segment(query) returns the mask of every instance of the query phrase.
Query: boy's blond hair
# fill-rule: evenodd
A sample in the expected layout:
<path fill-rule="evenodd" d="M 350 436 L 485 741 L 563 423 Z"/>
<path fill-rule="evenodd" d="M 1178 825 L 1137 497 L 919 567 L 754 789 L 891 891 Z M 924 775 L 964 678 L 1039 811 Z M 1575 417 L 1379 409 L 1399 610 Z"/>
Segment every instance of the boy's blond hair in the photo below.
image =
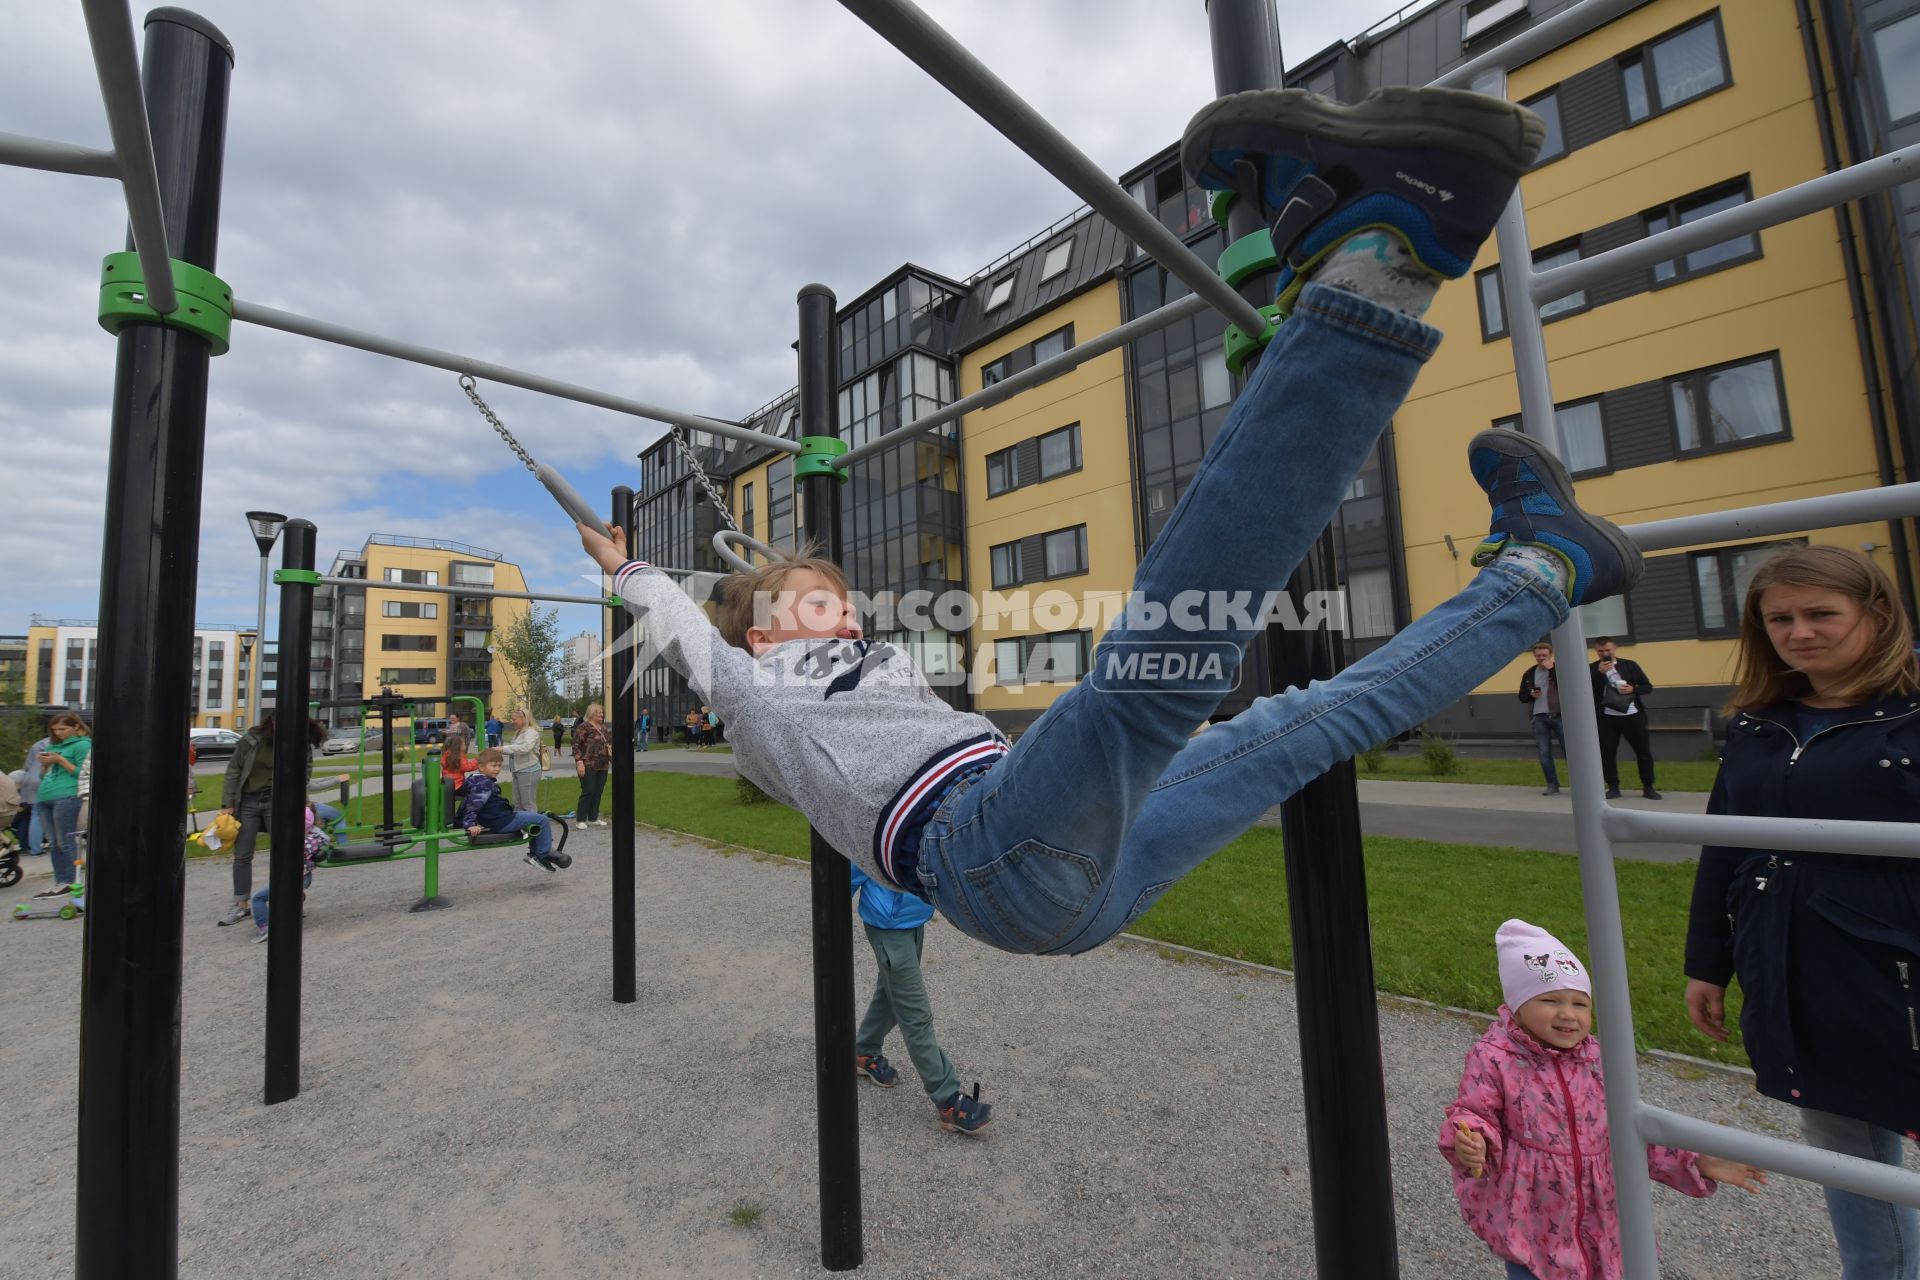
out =
<path fill-rule="evenodd" d="M 476 765 L 483 765 L 495 763 L 503 763 L 505 758 L 504 753 L 501 749 L 491 747 L 481 751 L 476 760 Z"/>
<path fill-rule="evenodd" d="M 721 584 L 717 614 L 718 629 L 729 645 L 748 650 L 747 631 L 756 624 L 756 602 L 765 598 L 771 608 L 790 577 L 797 572 L 808 571 L 817 575 L 843 596 L 847 590 L 845 574 L 837 564 L 814 554 L 815 548 L 809 543 L 792 558 L 761 565 L 751 571 L 731 574 Z"/>

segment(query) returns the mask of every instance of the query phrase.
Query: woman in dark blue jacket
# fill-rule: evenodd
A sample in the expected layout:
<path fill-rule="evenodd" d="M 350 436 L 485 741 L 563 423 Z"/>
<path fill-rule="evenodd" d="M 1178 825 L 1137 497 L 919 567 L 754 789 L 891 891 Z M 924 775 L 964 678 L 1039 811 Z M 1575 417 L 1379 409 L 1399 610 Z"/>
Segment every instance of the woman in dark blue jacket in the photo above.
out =
<path fill-rule="evenodd" d="M 1920 1140 L 1920 862 L 1899 858 L 1706 847 L 1697 872 L 1686 947 L 1687 1012 L 1703 1034 L 1724 1041 L 1724 988 L 1737 975 L 1744 997 L 1740 1028 L 1762 1092 L 1801 1108 L 1803 1133 L 1816 1146 L 1896 1165 L 1902 1162 L 1901 1135 Z M 1754 816 L 1920 822 L 1920 667 L 1909 626 L 1886 575 L 1861 554 L 1833 546 L 1811 546 L 1776 556 L 1757 570 L 1746 597 L 1727 743 L 1708 812 Z M 1920 1214 L 1829 1187 L 1826 1201 L 1847 1276 L 1912 1280 L 1920 1271 Z"/>

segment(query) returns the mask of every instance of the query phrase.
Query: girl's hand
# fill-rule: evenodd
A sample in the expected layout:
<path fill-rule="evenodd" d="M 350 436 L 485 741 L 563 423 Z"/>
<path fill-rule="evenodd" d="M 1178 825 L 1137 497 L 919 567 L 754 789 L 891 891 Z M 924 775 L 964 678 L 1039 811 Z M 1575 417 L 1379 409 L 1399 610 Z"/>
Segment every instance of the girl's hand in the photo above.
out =
<path fill-rule="evenodd" d="M 1688 1015 L 1694 1026 L 1709 1038 L 1723 1042 L 1728 1039 L 1724 1026 L 1724 1001 L 1725 987 L 1689 978 L 1684 997 Z"/>
<path fill-rule="evenodd" d="M 1697 1157 L 1700 1174 L 1716 1183 L 1736 1186 L 1750 1193 L 1758 1191 L 1767 1181 L 1767 1171 L 1754 1166 L 1713 1156 L 1701 1155 Z"/>
<path fill-rule="evenodd" d="M 577 776 L 584 778 L 585 768 L 584 763 L 577 762 L 576 767 Z"/>
<path fill-rule="evenodd" d="M 1481 1178 L 1487 1171 L 1487 1147 L 1484 1137 L 1464 1123 L 1458 1123 L 1454 1140 L 1454 1154 L 1470 1177 Z"/>
<path fill-rule="evenodd" d="M 585 523 L 578 523 L 576 527 L 580 534 L 583 547 L 589 556 L 608 574 L 616 573 L 627 561 L 624 530 L 613 529 L 611 539 Z"/>

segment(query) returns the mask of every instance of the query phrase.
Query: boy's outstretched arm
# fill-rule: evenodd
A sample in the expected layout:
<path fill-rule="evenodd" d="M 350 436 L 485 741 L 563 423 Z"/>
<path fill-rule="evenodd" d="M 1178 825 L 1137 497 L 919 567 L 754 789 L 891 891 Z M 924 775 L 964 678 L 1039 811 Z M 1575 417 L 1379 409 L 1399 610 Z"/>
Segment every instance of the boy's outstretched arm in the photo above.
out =
<path fill-rule="evenodd" d="M 727 643 L 699 606 L 663 572 L 628 558 L 624 530 L 614 529 L 610 537 L 582 523 L 578 528 L 584 549 L 600 568 L 614 579 L 613 589 L 623 600 L 629 612 L 647 624 L 646 643 L 683 676 L 724 721 L 739 720 L 744 704 L 753 697 L 755 666 L 750 654 Z"/>

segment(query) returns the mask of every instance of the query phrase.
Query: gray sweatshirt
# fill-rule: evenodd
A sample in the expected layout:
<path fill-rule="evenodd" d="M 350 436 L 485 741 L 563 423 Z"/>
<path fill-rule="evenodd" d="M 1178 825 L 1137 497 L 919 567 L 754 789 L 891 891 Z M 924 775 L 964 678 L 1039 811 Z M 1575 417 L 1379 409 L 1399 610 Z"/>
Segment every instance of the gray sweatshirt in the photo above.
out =
<path fill-rule="evenodd" d="M 658 655 L 684 677 L 727 727 L 739 772 L 777 800 L 801 811 L 832 846 L 881 882 L 920 892 L 911 873 L 919 830 L 954 781 L 997 761 L 1008 749 L 1004 736 L 983 716 L 956 711 L 936 696 L 905 652 L 886 642 L 827 639 L 786 641 L 757 657 L 727 643 L 701 610 L 667 575 L 634 561 L 616 574 L 613 590 L 646 626 L 646 649 L 635 657 L 642 664 Z"/>

